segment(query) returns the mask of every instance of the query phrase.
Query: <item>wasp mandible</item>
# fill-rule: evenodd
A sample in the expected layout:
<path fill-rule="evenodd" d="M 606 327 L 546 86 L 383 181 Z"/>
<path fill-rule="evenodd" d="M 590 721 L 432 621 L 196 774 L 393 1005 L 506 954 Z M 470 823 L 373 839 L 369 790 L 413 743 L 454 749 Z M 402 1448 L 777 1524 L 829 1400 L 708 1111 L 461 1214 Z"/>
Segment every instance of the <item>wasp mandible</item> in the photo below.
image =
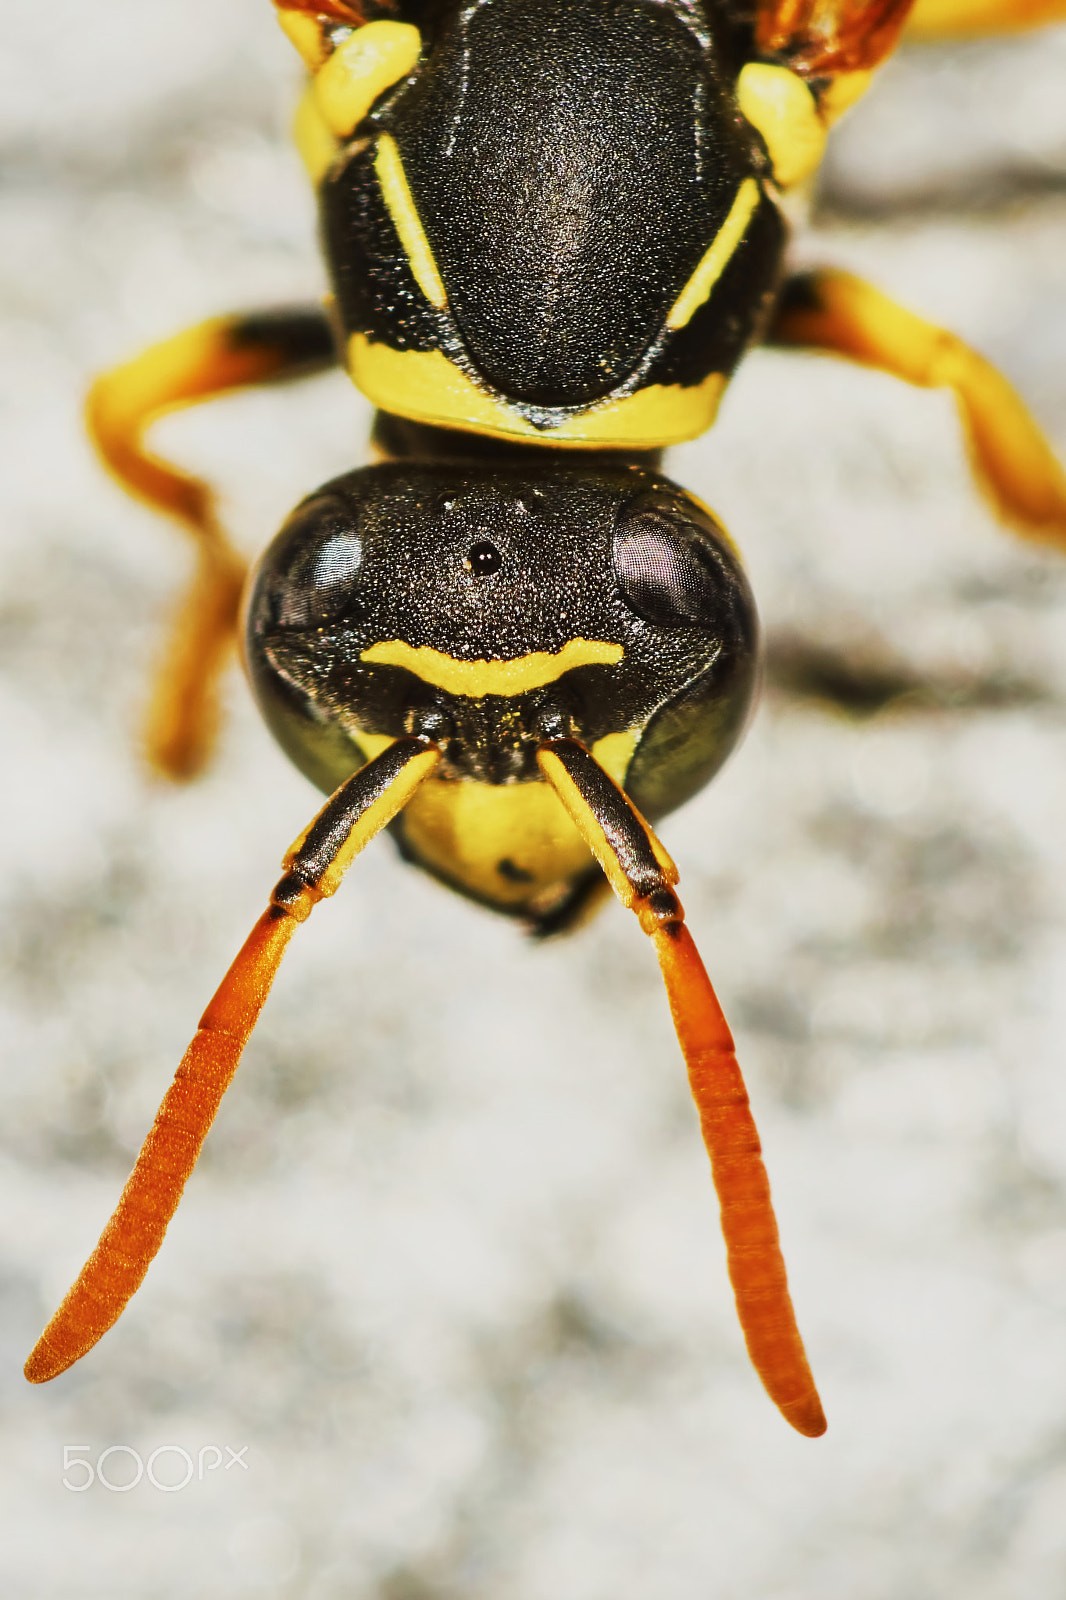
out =
<path fill-rule="evenodd" d="M 789 276 L 784 199 L 817 171 L 831 124 L 859 97 L 907 23 L 911 0 L 765 0 L 753 8 L 696 0 L 473 0 L 473 4 L 277 0 L 281 23 L 310 70 L 296 138 L 317 190 L 333 293 L 327 306 L 217 318 L 154 348 L 98 381 L 89 399 L 90 432 L 124 487 L 176 518 L 194 535 L 199 563 L 150 712 L 148 743 L 154 765 L 175 778 L 193 775 L 211 746 L 215 684 L 243 616 L 246 665 L 263 714 L 288 755 L 331 798 L 284 858 L 283 878 L 204 1015 L 98 1247 L 28 1361 L 27 1376 L 43 1382 L 79 1359 L 118 1318 L 155 1255 L 291 936 L 375 834 L 389 826 L 404 855 L 452 887 L 546 935 L 576 925 L 609 887 L 636 916 L 658 957 L 718 1191 L 730 1275 L 748 1351 L 768 1393 L 794 1428 L 815 1437 L 826 1424 L 792 1309 L 759 1142 L 727 1024 L 684 921 L 675 868 L 652 825 L 709 781 L 741 736 L 756 690 L 758 641 L 754 603 L 734 545 L 711 511 L 660 473 L 661 451 L 710 427 L 731 372 L 758 341 L 835 354 L 955 395 L 977 476 L 1002 518 L 1031 538 L 1066 540 L 1066 479 L 1019 397 L 981 356 L 851 276 L 831 270 Z M 327 483 L 297 507 L 248 580 L 204 485 L 148 452 L 144 433 L 161 413 L 241 387 L 311 374 L 340 362 L 377 408 L 376 463 Z M 1061 9 L 1021 12 L 1017 0 L 923 0 L 914 24 L 938 32 L 1027 25 Z"/>

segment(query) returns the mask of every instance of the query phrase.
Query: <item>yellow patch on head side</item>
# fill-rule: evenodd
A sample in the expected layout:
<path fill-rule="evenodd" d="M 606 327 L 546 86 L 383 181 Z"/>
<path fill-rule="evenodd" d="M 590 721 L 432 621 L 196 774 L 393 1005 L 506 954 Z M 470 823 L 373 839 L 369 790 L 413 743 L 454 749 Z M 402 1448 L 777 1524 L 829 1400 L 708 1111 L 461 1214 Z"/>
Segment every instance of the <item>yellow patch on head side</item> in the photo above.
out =
<path fill-rule="evenodd" d="M 409 188 L 395 140 L 388 133 L 379 136 L 375 161 L 375 168 L 385 202 L 416 281 L 428 301 L 439 310 L 447 305 L 446 292 Z"/>
<path fill-rule="evenodd" d="M 826 130 L 814 97 L 800 77 L 787 68 L 759 62 L 750 62 L 742 70 L 737 80 L 736 93 L 741 112 L 763 137 L 778 186 L 784 190 L 814 173 L 822 158 L 826 140 Z"/>
<path fill-rule="evenodd" d="M 415 67 L 421 53 L 421 36 L 418 29 L 409 24 L 377 19 L 360 27 L 335 50 L 316 72 L 314 83 L 316 102 L 325 121 L 337 137 L 346 138 L 367 114 L 378 96 L 408 75 Z"/>
<path fill-rule="evenodd" d="M 365 732 L 361 730 L 355 730 L 351 735 L 367 761 L 375 758 L 396 741 L 393 736 Z"/>
<path fill-rule="evenodd" d="M 590 747 L 590 754 L 619 787 L 623 787 L 626 774 L 637 746 L 643 734 L 643 728 L 638 728 L 607 734 Z"/>
<path fill-rule="evenodd" d="M 519 695 L 553 682 L 574 667 L 597 664 L 614 665 L 623 658 L 623 646 L 609 642 L 569 639 L 557 653 L 535 652 L 510 660 L 461 661 L 425 646 L 416 648 L 402 640 L 382 641 L 363 651 L 360 658 L 364 662 L 402 667 L 426 682 L 446 692 L 472 698 Z"/>
<path fill-rule="evenodd" d="M 420 422 L 547 446 L 580 449 L 661 448 L 697 437 L 712 426 L 727 379 L 723 373 L 712 373 L 697 386 L 653 385 L 567 417 L 556 427 L 538 430 L 519 411 L 484 393 L 440 351 L 399 351 L 356 332 L 348 343 L 348 372 L 359 389 L 377 407 Z"/>
<path fill-rule="evenodd" d="M 704 304 L 745 234 L 760 197 L 758 185 L 750 176 L 741 184 L 729 213 L 668 315 L 667 326 L 674 330 L 684 327 L 700 307 Z"/>

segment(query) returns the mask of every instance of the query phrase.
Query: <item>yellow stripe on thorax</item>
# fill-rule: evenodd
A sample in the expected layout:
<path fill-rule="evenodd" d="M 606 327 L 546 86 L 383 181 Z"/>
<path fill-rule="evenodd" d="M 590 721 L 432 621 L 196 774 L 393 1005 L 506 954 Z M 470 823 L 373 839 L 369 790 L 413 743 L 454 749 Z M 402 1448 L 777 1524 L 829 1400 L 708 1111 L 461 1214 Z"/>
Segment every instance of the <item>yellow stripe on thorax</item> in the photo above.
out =
<path fill-rule="evenodd" d="M 428 301 L 438 309 L 443 309 L 447 302 L 446 292 L 409 188 L 395 140 L 386 132 L 379 136 L 375 160 L 375 168 L 385 202 L 416 281 Z"/>
<path fill-rule="evenodd" d="M 283 10 L 278 14 L 281 25 L 314 74 L 295 115 L 293 131 L 297 147 L 315 185 L 321 183 L 343 141 L 348 140 L 380 94 L 408 75 L 417 65 L 421 49 L 421 37 L 415 26 L 380 19 L 361 26 L 331 54 L 324 40 L 322 21 L 309 15 Z"/>
<path fill-rule="evenodd" d="M 745 234 L 761 195 L 756 179 L 749 177 L 741 184 L 728 215 L 668 315 L 666 327 L 675 330 L 685 327 L 698 309 L 704 304 Z"/>
<path fill-rule="evenodd" d="M 569 640 L 557 653 L 535 652 L 509 660 L 462 661 L 425 646 L 416 648 L 402 640 L 382 641 L 363 651 L 360 658 L 363 662 L 398 666 L 410 671 L 424 681 L 448 693 L 474 698 L 490 695 L 508 696 L 519 695 L 553 682 L 574 667 L 596 664 L 614 665 L 622 659 L 624 653 L 621 645 L 600 641 L 578 639 Z"/>

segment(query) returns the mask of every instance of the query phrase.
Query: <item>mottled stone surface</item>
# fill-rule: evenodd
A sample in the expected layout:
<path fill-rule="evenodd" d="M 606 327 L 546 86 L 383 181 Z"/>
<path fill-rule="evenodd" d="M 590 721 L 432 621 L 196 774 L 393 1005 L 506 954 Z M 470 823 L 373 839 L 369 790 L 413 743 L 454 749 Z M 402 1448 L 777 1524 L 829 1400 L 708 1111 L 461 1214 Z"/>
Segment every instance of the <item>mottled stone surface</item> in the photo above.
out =
<path fill-rule="evenodd" d="M 651 957 L 631 919 L 612 909 L 577 939 L 540 948 L 409 871 L 379 842 L 298 938 L 164 1250 L 125 1320 L 82 1365 L 42 1391 L 23 1384 L 23 1356 L 95 1239 L 197 1017 L 317 799 L 271 746 L 235 673 L 220 754 L 203 783 L 175 792 L 147 778 L 135 751 L 146 673 L 187 564 L 180 537 L 112 489 L 80 434 L 79 398 L 92 371 L 206 313 L 318 294 L 311 204 L 283 129 L 298 77 L 264 0 L 78 3 L 6 8 L 0 113 L 6 182 L 0 210 L 2 896 L 0 1589 L 20 1600 L 172 1600 L 252 1595 L 360 1600 L 1052 1600 L 1066 1589 L 1066 564 L 1000 534 L 970 488 L 949 401 L 829 362 L 760 353 L 742 371 L 712 439 L 676 452 L 671 469 L 721 512 L 747 555 L 771 647 L 767 693 L 749 741 L 714 788 L 665 826 L 694 928 L 736 1029 L 768 1155 L 797 1302 L 832 1426 L 820 1443 L 790 1434 L 748 1370 L 729 1301 L 706 1168 Z M 1003 44 L 915 52 L 896 62 L 839 135 L 805 258 L 845 263 L 962 333 L 1004 366 L 1066 451 L 1066 31 Z M 342 377 L 232 401 L 168 422 L 161 442 L 222 484 L 233 528 L 252 552 L 305 490 L 361 458 L 366 412 Z M 249 1449 L 180 1492 L 62 1488 L 63 1445 Z M 181 1479 L 174 1453 L 156 1459 L 160 1482 Z M 113 1483 L 129 1481 L 131 1456 L 106 1461 Z"/>

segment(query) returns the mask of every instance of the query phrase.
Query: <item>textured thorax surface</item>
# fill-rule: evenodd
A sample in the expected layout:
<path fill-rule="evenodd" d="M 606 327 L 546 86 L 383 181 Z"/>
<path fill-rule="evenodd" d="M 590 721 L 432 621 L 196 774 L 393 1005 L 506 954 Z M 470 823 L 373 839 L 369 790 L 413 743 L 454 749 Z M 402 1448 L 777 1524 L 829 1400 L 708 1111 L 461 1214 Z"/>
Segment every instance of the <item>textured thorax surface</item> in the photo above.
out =
<path fill-rule="evenodd" d="M 427 56 L 411 80 L 379 106 L 363 130 L 394 138 L 406 185 L 447 299 L 432 306 L 411 271 L 381 188 L 375 139 L 355 142 L 322 185 L 325 227 L 344 331 L 400 352 L 440 352 L 475 384 L 523 411 L 549 442 L 564 415 L 653 384 L 693 390 L 714 373 L 727 374 L 758 329 L 777 280 L 784 229 L 766 194 L 753 194 L 754 214 L 722 264 L 721 277 L 683 328 L 668 328 L 668 317 L 761 161 L 697 8 L 617 0 L 483 0 L 477 5 L 445 14 L 429 38 Z M 671 420 L 656 433 L 655 444 L 690 435 L 694 428 Z M 377 402 L 404 411 L 403 393 L 372 394 Z"/>
<path fill-rule="evenodd" d="M 450 302 L 473 361 L 488 379 L 524 399 L 549 405 L 574 404 L 602 396 L 624 379 L 658 331 L 663 304 L 671 305 L 726 213 L 736 187 L 736 142 L 715 112 L 717 102 L 708 59 L 698 40 L 669 10 L 620 0 L 546 0 L 532 7 L 520 0 L 490 0 L 467 23 L 453 19 L 405 110 L 397 137 L 414 196 L 448 288 Z"/>

